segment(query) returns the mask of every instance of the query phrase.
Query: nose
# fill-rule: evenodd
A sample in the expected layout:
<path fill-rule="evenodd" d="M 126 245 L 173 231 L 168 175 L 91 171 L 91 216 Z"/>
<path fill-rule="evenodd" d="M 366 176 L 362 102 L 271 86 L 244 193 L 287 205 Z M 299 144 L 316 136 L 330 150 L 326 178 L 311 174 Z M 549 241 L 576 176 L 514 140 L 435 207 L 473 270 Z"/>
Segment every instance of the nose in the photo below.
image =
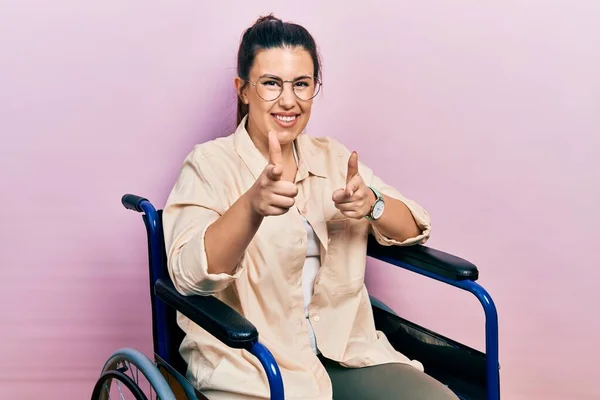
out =
<path fill-rule="evenodd" d="M 293 91 L 293 83 L 290 82 L 284 82 L 282 92 L 280 96 L 279 101 L 280 106 L 287 109 L 291 108 L 295 105 L 296 101 L 295 95 Z M 285 84 L 289 83 L 289 85 Z"/>

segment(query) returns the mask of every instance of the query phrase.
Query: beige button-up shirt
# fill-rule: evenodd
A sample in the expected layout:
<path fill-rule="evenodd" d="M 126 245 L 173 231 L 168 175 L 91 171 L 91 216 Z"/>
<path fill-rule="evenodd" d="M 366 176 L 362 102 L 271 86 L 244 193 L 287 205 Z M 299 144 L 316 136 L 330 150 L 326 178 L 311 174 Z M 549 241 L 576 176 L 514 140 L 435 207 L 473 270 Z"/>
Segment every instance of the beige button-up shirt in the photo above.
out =
<path fill-rule="evenodd" d="M 383 245 L 410 245 L 425 242 L 430 234 L 430 219 L 425 210 L 382 181 L 365 165 L 359 163 L 359 172 L 366 184 L 389 196 L 403 201 L 409 208 L 423 234 L 401 243 L 385 237 L 366 220 L 348 219 L 335 208 L 331 197 L 334 191 L 345 186 L 349 150 L 332 138 L 315 138 L 303 133 L 295 140 L 299 158 L 295 182 L 298 188 L 296 203 L 285 215 L 266 217 L 232 275 L 208 273 L 204 239 L 206 229 L 252 186 L 267 164 L 247 133 L 244 120 L 232 135 L 197 145 L 185 160 L 179 177 L 164 208 L 163 219 L 169 273 L 178 291 L 185 295 L 214 295 L 235 309 L 255 325 L 259 332 L 259 340 L 273 353 L 281 370 L 287 399 L 332 399 L 332 389 L 330 380 L 322 364 L 312 351 L 304 309 L 302 273 L 306 253 L 307 235 L 301 216 L 305 217 L 314 229 L 321 245 L 321 263 L 309 308 L 309 316 L 321 354 L 348 367 L 361 367 L 392 362 L 406 363 L 422 370 L 422 363 L 407 358 L 393 349 L 384 334 L 375 329 L 369 297 L 364 283 L 367 238 L 370 233 Z M 262 366 L 254 356 L 244 350 L 228 348 L 201 328 L 180 314 L 177 322 L 187 334 L 179 350 L 188 364 L 188 379 L 210 399 L 269 399 L 268 384 Z"/>

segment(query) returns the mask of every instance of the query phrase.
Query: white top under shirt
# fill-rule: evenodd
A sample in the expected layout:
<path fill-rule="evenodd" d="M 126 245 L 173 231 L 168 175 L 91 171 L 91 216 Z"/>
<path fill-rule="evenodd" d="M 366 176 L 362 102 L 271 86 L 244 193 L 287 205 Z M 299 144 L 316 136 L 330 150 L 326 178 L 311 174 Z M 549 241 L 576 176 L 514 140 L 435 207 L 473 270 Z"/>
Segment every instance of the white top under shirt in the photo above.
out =
<path fill-rule="evenodd" d="M 309 336 L 314 354 L 319 354 L 316 343 L 316 339 L 309 317 L 308 307 L 314 292 L 314 284 L 320 265 L 320 244 L 312 227 L 304 217 L 302 217 L 307 234 L 307 249 L 305 261 L 302 272 L 302 284 L 304 299 L 304 312 L 309 330 Z"/>
<path fill-rule="evenodd" d="M 310 321 L 308 308 L 314 292 L 314 283 L 320 267 L 320 244 L 313 228 L 303 215 L 302 218 L 307 235 L 307 248 L 305 261 L 302 272 L 302 285 L 304 301 L 304 312 L 308 328 L 309 337 L 312 349 L 315 354 L 320 354 L 316 344 L 316 338 Z M 298 156 L 294 142 L 293 151 L 296 164 L 298 164 Z"/>

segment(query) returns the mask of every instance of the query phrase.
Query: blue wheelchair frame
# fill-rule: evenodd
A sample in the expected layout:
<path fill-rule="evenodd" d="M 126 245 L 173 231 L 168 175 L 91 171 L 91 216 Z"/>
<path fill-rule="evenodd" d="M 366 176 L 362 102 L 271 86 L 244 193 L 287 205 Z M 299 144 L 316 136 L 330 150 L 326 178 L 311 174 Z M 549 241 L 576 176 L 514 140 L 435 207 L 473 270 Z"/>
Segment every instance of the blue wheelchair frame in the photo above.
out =
<path fill-rule="evenodd" d="M 153 316 L 153 336 L 156 361 L 177 378 L 190 400 L 194 390 L 183 378 L 185 369 L 177 350 L 182 334 L 174 324 L 173 311 L 179 311 L 230 347 L 245 349 L 257 357 L 263 367 L 268 380 L 272 400 L 284 400 L 284 387 L 279 367 L 269 350 L 259 342 L 257 329 L 242 316 L 213 296 L 183 296 L 176 291 L 167 272 L 161 214 L 147 199 L 127 193 L 121 200 L 126 208 L 142 213 L 147 230 L 150 271 L 150 281 Z M 376 320 L 393 325 L 395 334 L 406 331 L 415 331 L 434 339 L 440 345 L 428 347 L 436 351 L 440 348 L 456 350 L 456 354 L 466 354 L 465 363 L 478 374 L 479 365 L 485 364 L 485 399 L 498 400 L 500 396 L 498 351 L 498 321 L 497 312 L 492 298 L 484 288 L 475 282 L 478 277 L 478 270 L 473 264 L 457 257 L 425 246 L 413 246 L 404 248 L 381 246 L 374 239 L 369 238 L 368 256 L 467 291 L 475 295 L 483 306 L 486 318 L 485 335 L 485 354 L 479 352 L 399 318 L 383 305 L 379 305 Z M 378 301 L 371 299 L 375 310 Z"/>

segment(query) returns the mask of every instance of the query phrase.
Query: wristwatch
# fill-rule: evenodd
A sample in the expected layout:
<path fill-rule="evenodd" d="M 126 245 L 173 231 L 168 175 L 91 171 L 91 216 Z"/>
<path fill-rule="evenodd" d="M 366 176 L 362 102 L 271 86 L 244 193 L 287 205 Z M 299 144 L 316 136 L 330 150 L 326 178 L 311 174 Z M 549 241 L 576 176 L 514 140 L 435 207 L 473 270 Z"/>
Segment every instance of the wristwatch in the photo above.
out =
<path fill-rule="evenodd" d="M 377 200 L 373 204 L 369 213 L 365 217 L 367 220 L 372 221 L 379 219 L 382 215 L 385 207 L 385 203 L 384 199 L 380 193 L 373 187 L 369 186 L 369 188 L 374 194 Z"/>

